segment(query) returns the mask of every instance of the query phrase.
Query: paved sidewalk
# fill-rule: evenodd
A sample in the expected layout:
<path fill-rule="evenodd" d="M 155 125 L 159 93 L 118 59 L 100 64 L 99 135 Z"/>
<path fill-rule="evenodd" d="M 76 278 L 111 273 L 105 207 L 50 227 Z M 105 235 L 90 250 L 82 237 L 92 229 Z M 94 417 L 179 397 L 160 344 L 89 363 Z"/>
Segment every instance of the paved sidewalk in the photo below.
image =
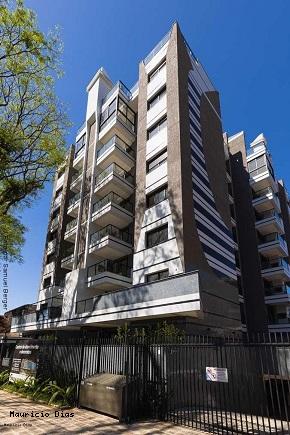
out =
<path fill-rule="evenodd" d="M 115 419 L 95 413 L 91 411 L 76 409 L 67 410 L 62 412 L 74 413 L 74 417 L 55 417 L 55 409 L 44 405 L 38 404 L 15 394 L 0 391 L 0 433 L 9 434 L 15 434 L 19 435 L 24 434 L 36 435 L 43 434 L 49 435 L 62 434 L 85 434 L 108 435 L 114 434 L 141 435 L 202 435 L 205 433 L 188 428 L 176 426 L 170 423 L 153 421 L 139 422 L 129 426 L 120 423 Z M 10 411 L 17 413 L 29 412 L 29 417 L 10 417 Z M 31 411 L 36 412 L 50 413 L 48 417 L 35 417 L 30 416 Z"/>

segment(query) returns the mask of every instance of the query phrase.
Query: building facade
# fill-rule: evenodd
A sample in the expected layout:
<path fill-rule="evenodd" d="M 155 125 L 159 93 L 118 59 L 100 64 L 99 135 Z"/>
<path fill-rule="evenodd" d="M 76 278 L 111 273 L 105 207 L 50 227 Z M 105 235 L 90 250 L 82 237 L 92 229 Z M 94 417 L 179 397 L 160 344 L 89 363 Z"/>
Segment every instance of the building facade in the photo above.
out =
<path fill-rule="evenodd" d="M 39 294 L 34 313 L 24 313 L 13 318 L 12 329 L 30 332 L 51 329 L 109 328 L 127 322 L 138 325 L 169 318 L 190 333 L 253 330 L 266 330 L 269 324 L 286 318 L 287 307 L 288 251 L 290 230 L 288 197 L 282 182 L 277 182 L 272 171 L 272 163 L 263 137 L 258 137 L 251 147 L 252 152 L 247 155 L 243 133 L 228 138 L 223 131 L 218 93 L 200 63 L 187 44 L 176 22 L 170 31 L 140 64 L 138 82 L 130 91 L 121 81 L 114 85 L 102 67 L 87 86 L 88 99 L 85 120 L 68 152 L 65 162 L 57 172 L 54 185 Z M 273 198 L 266 194 L 267 207 L 257 204 L 263 189 L 273 189 Z M 263 156 L 266 175 L 262 172 L 259 157 Z M 250 316 L 259 303 L 259 315 Z"/>

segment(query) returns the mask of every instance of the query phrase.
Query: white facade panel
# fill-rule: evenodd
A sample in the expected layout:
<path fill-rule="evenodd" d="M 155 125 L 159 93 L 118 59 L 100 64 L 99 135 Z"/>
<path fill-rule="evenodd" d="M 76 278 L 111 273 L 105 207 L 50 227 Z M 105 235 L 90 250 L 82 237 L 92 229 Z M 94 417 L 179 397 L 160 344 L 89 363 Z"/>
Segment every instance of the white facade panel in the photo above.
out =
<path fill-rule="evenodd" d="M 155 169 L 150 172 L 146 175 L 146 189 L 150 187 L 150 186 L 154 186 L 157 182 L 161 180 L 165 177 L 167 178 L 167 162 L 165 162 Z M 147 189 L 146 192 L 147 194 Z"/>
<path fill-rule="evenodd" d="M 166 114 L 167 108 L 167 100 L 166 93 L 147 113 L 147 128 L 151 128 L 149 127 L 154 124 L 157 120 Z"/>
<path fill-rule="evenodd" d="M 163 149 L 167 147 L 167 127 L 161 129 L 157 134 L 147 141 L 146 146 L 146 159 L 148 160 Z"/>

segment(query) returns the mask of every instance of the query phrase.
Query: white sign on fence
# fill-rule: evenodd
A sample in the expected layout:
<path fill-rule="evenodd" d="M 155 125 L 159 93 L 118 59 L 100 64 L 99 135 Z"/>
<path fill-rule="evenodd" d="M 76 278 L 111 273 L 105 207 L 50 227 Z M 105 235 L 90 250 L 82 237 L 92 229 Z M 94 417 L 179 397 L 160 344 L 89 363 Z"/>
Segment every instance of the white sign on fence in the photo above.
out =
<path fill-rule="evenodd" d="M 206 367 L 206 379 L 207 381 L 216 382 L 228 382 L 228 372 L 227 368 L 210 367 Z"/>

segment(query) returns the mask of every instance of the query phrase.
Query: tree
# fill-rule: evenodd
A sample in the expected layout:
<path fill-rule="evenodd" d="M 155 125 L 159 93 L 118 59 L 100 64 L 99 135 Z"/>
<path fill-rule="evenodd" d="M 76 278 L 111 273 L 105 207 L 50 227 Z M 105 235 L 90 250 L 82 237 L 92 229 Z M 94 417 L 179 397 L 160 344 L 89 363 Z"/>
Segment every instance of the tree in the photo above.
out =
<path fill-rule="evenodd" d="M 55 168 L 62 163 L 65 153 L 64 138 L 66 130 L 69 124 L 64 110 L 55 95 L 54 86 L 55 79 L 60 76 L 59 60 L 62 49 L 57 29 L 47 35 L 41 32 L 38 28 L 36 17 L 33 11 L 24 7 L 23 0 L 10 1 L 6 0 L 0 0 L 0 256 L 8 255 L 10 261 L 21 260 L 20 249 L 24 242 L 25 229 L 17 216 L 17 212 L 30 205 L 44 187 L 47 181 L 51 180 L 55 172 Z"/>

